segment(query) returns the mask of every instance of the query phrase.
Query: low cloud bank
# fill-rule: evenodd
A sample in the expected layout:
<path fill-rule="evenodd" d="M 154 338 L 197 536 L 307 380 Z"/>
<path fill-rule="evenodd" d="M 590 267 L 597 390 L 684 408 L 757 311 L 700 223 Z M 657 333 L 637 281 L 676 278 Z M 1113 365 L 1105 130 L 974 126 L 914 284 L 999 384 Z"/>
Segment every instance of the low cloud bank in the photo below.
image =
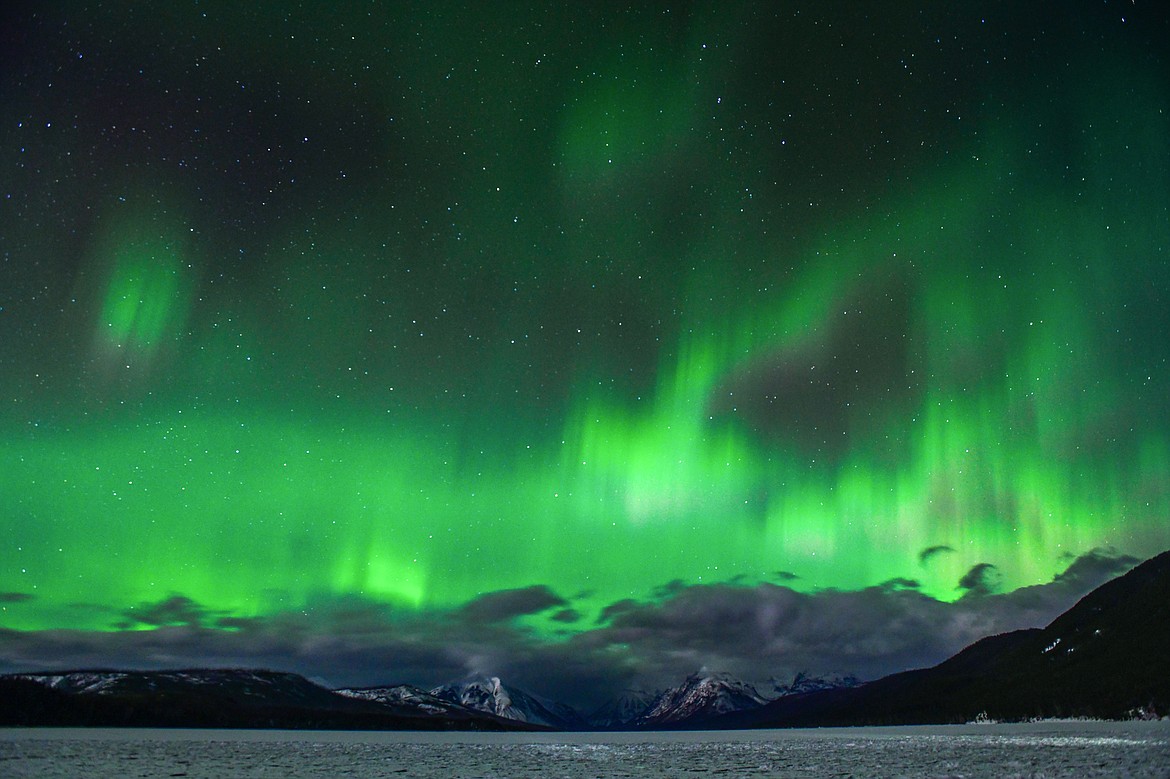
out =
<path fill-rule="evenodd" d="M 568 638 L 543 636 L 521 622 L 539 614 L 562 626 L 583 622 L 570 599 L 542 585 L 487 593 L 450 612 L 401 613 L 383 604 L 350 597 L 321 602 L 306 610 L 241 619 L 216 612 L 180 594 L 124 611 L 120 625 L 142 629 L 109 632 L 58 630 L 26 632 L 0 629 L 0 672 L 97 668 L 260 667 L 294 671 L 338 686 L 408 682 L 430 687 L 470 673 L 492 673 L 539 694 L 588 709 L 629 687 L 662 688 L 701 668 L 724 670 L 748 680 L 785 679 L 802 670 L 814 673 L 848 672 L 865 679 L 937 663 L 983 636 L 1047 624 L 1092 589 L 1138 564 L 1137 558 L 1096 550 L 1076 558 L 1051 582 L 1006 593 L 993 592 L 994 565 L 975 566 L 959 583 L 967 593 L 951 604 L 918 593 L 913 580 L 901 579 L 863 590 L 803 593 L 779 584 L 668 584 L 647 601 L 621 600 L 605 608 L 597 624 Z"/>

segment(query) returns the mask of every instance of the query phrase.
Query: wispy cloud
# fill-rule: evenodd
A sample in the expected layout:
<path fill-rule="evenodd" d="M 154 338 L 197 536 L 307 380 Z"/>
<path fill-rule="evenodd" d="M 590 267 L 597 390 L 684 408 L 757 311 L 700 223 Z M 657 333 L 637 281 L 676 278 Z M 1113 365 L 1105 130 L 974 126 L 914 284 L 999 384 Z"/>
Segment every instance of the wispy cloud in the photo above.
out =
<path fill-rule="evenodd" d="M 537 585 L 531 587 L 498 591 L 485 594 L 467 603 L 462 610 L 462 616 L 472 622 L 494 623 L 522 616 L 540 613 L 555 607 L 567 607 L 569 602 L 555 594 L 548 586 Z"/>
<path fill-rule="evenodd" d="M 936 557 L 942 554 L 955 552 L 954 548 L 948 545 L 935 545 L 923 549 L 919 554 L 919 560 L 920 564 L 925 565 Z"/>
<path fill-rule="evenodd" d="M 989 563 L 980 563 L 975 565 L 962 576 L 956 587 L 966 591 L 966 595 L 971 596 L 987 595 L 995 591 L 999 587 L 1000 575 L 996 565 Z"/>

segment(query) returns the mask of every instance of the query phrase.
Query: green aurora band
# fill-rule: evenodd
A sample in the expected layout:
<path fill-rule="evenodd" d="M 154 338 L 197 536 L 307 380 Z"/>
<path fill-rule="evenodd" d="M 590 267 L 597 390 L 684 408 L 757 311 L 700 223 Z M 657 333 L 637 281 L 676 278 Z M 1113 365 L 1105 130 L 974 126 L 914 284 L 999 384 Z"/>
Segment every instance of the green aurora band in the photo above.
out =
<path fill-rule="evenodd" d="M 1170 445 L 1164 429 L 1113 430 L 1115 410 L 1148 380 L 1150 366 L 1113 364 L 1106 324 L 1114 314 L 1083 305 L 1113 278 L 1111 241 L 1167 241 L 1167 235 L 1141 236 L 1133 214 L 1078 210 L 1035 196 L 1025 208 L 998 209 L 1002 171 L 974 161 L 944 184 L 931 185 L 931 202 L 837 234 L 818 250 L 817 269 L 770 310 L 740 313 L 687 330 L 648 402 L 581 389 L 558 440 L 490 442 L 494 456 L 467 466 L 459 442 L 410 417 L 370 422 L 361 415 L 316 425 L 253 400 L 237 411 L 181 413 L 131 425 L 102 421 L 10 441 L 3 450 L 6 529 L 36 524 L 38 536 L 18 549 L 19 570 L 5 569 L 0 589 L 36 593 L 37 608 L 9 607 L 8 624 L 20 629 L 77 626 L 73 604 L 87 600 L 119 609 L 181 592 L 226 614 L 245 615 L 303 607 L 317 597 L 354 593 L 416 608 L 453 606 L 480 592 L 545 582 L 566 593 L 588 591 L 595 606 L 650 592 L 668 574 L 686 581 L 767 580 L 780 570 L 799 574 L 798 587 L 858 588 L 910 574 L 937 598 L 955 598 L 958 578 L 976 562 L 993 562 L 1010 588 L 1048 580 L 1065 562 L 1052 549 L 1076 553 L 1098 546 L 1166 545 L 1170 540 Z M 847 412 L 848 440 L 838 458 L 762 440 L 728 408 L 713 412 L 721 386 L 755 362 L 812 343 L 849 313 L 840 303 L 876 274 L 900 274 L 913 291 L 912 331 L 889 336 L 912 341 L 908 380 L 922 376 L 913 406 L 882 417 L 880 403 Z M 168 263 L 137 263 L 132 246 L 118 254 L 98 328 L 136 359 L 148 360 L 183 297 Z M 1076 255 L 1080 273 L 1055 277 L 1042 272 Z M 955 550 L 921 565 L 920 550 L 944 544 Z M 1140 290 L 1121 288 L 1101 303 L 1113 306 Z M 85 628 L 111 627 L 99 617 Z"/>
<path fill-rule="evenodd" d="M 264 268 L 289 314 L 286 336 L 239 300 L 211 321 L 197 315 L 207 258 L 184 221 L 149 212 L 124 217 L 92 245 L 90 272 L 79 288 L 93 336 L 89 388 L 99 398 L 134 395 L 133 409 L 112 401 L 79 401 L 71 411 L 43 404 L 53 423 L 5 422 L 0 440 L 0 534 L 8 539 L 0 591 L 35 596 L 3 604 L 5 628 L 124 629 L 126 610 L 180 593 L 226 617 L 310 609 L 319 600 L 354 595 L 420 612 L 455 608 L 481 593 L 545 583 L 587 613 L 578 626 L 533 617 L 534 627 L 550 636 L 586 628 L 605 606 L 623 598 L 646 598 L 667 582 L 781 581 L 797 589 L 856 589 L 904 578 L 941 601 L 960 597 L 959 579 L 976 564 L 993 563 L 1005 590 L 1051 580 L 1077 555 L 1099 546 L 1143 554 L 1170 546 L 1170 425 L 1166 418 L 1166 305 L 1170 108 L 1156 83 L 1138 101 L 1092 89 L 1077 101 L 1094 135 L 1057 162 L 1033 151 L 1022 119 L 990 118 L 946 161 L 873 206 L 822 225 L 797 242 L 752 247 L 760 258 L 795 269 L 783 283 L 737 302 L 737 280 L 721 280 L 720 230 L 676 259 L 686 302 L 664 326 L 648 381 L 626 380 L 604 357 L 572 363 L 566 397 L 534 401 L 499 346 L 470 364 L 495 368 L 474 387 L 427 405 L 409 384 L 388 379 L 384 400 L 330 403 L 314 366 L 352 324 L 344 307 L 321 297 L 322 279 L 353 301 L 361 282 L 327 273 L 349 257 L 395 250 L 355 246 L 349 234 L 315 230 L 309 267 L 303 238 L 273 243 Z M 563 198 L 622 185 L 619 177 L 674 154 L 694 101 L 682 76 L 623 90 L 600 78 L 565 109 L 559 142 Z M 304 340 L 303 376 L 277 358 L 284 340 Z M 574 261 L 570 250 L 533 271 L 549 277 Z M 282 403 L 276 390 L 299 382 L 316 387 Z M 733 211 L 733 187 L 716 182 Z"/>

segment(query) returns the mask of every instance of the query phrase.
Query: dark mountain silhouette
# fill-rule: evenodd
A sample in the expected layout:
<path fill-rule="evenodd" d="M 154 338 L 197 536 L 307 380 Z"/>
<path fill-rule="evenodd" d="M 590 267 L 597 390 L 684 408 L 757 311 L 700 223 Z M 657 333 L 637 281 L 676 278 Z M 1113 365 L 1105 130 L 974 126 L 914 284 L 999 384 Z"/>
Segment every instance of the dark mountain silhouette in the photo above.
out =
<path fill-rule="evenodd" d="M 527 729 L 527 725 L 471 710 L 453 708 L 436 715 L 411 706 L 356 699 L 335 693 L 296 674 L 250 670 L 198 670 L 144 672 L 86 671 L 51 674 L 16 674 L 0 677 L 0 726 L 104 726 L 330 729 L 506 730 Z"/>
<path fill-rule="evenodd" d="M 751 712 L 738 712 L 704 723 L 708 727 L 792 727 L 894 724 L 955 723 L 984 718 L 1004 720 L 1063 717 L 1120 718 L 1170 714 L 1170 555 L 1167 551 L 1091 592 L 1044 629 L 1028 629 L 985 638 L 935 667 L 896 674 L 856 687 L 789 696 Z"/>

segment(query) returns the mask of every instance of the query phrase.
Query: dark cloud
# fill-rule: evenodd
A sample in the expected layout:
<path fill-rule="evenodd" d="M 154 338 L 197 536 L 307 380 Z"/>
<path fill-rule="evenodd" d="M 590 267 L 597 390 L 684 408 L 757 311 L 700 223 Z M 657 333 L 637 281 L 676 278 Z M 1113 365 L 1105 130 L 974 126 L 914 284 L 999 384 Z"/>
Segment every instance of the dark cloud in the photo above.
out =
<path fill-rule="evenodd" d="M 782 581 L 793 581 L 800 578 L 797 574 L 787 571 L 776 571 L 771 575 L 776 579 Z"/>
<path fill-rule="evenodd" d="M 192 626 L 201 626 L 209 613 L 191 599 L 181 595 L 173 595 L 157 603 L 144 603 L 126 610 L 123 615 L 129 622 L 158 627 L 183 625 Z"/>
<path fill-rule="evenodd" d="M 909 332 L 913 318 L 913 295 L 911 281 L 890 272 L 874 270 L 834 302 L 835 306 L 851 315 L 826 320 L 817 337 L 800 341 L 799 345 L 755 354 L 712 391 L 708 408 L 715 416 L 733 416 L 746 422 L 765 438 L 795 443 L 825 455 L 843 457 L 852 434 L 856 436 L 858 419 L 849 412 L 851 407 L 867 407 L 878 419 L 910 411 L 923 389 L 909 362 L 909 339 L 896 334 Z"/>
<path fill-rule="evenodd" d="M 870 677 L 892 669 L 923 664 L 944 656 L 950 644 L 945 633 L 934 629 L 944 616 L 948 606 L 913 591 L 876 588 L 858 592 L 800 593 L 784 586 L 762 584 L 752 587 L 708 585 L 685 588 L 664 601 L 625 605 L 613 614 L 609 626 L 573 637 L 573 641 L 600 656 L 625 652 L 637 660 L 644 686 L 652 687 L 675 683 L 680 676 L 702 667 L 725 670 L 752 680 L 807 671 L 823 673 L 844 670 Z"/>
<path fill-rule="evenodd" d="M 345 635 L 383 634 L 394 622 L 393 610 L 389 605 L 354 596 L 345 596 L 337 600 L 315 603 L 308 617 L 315 627 L 319 626 L 331 633 Z"/>
<path fill-rule="evenodd" d="M 967 590 L 966 595 L 988 595 L 997 589 L 1000 578 L 998 570 L 994 564 L 988 563 L 980 563 L 975 565 L 965 574 L 961 578 L 957 585 L 958 589 Z"/>
<path fill-rule="evenodd" d="M 923 549 L 919 554 L 919 560 L 920 564 L 924 565 L 937 556 L 944 553 L 952 553 L 956 551 L 953 547 L 946 545 L 935 545 Z"/>
<path fill-rule="evenodd" d="M 569 605 L 567 601 L 554 593 L 549 587 L 542 585 L 536 585 L 525 588 L 505 590 L 484 594 L 465 605 L 461 611 L 461 616 L 471 622 L 493 623 L 511 619 L 520 616 L 539 613 L 554 607 L 564 607 Z"/>
<path fill-rule="evenodd" d="M 672 597 L 690 587 L 687 583 L 680 579 L 674 579 L 654 589 L 652 595 L 653 599 L 662 599 Z"/>
<path fill-rule="evenodd" d="M 879 584 L 879 588 L 887 590 L 917 589 L 922 585 L 918 580 L 896 577 Z"/>
<path fill-rule="evenodd" d="M 567 608 L 554 613 L 550 618 L 554 621 L 565 623 L 577 623 L 582 617 L 581 613 L 575 609 Z"/>
<path fill-rule="evenodd" d="M 14 592 L 0 592 L 0 603 L 8 604 L 26 602 L 35 599 L 34 595 L 26 593 Z"/>
<path fill-rule="evenodd" d="M 600 624 L 610 621 L 623 613 L 637 608 L 639 604 L 635 599 L 623 599 L 610 604 L 603 609 L 600 614 L 597 621 Z"/>
<path fill-rule="evenodd" d="M 1118 554 L 1115 550 L 1095 549 L 1084 555 L 1075 558 L 1064 572 L 1056 576 L 1056 581 L 1092 588 L 1098 586 L 1108 580 L 1126 572 L 1141 562 L 1138 558 L 1128 555 Z"/>
<path fill-rule="evenodd" d="M 520 687 L 588 709 L 627 688 L 662 689 L 700 668 L 724 670 L 752 681 L 789 677 L 798 671 L 851 673 L 866 678 L 937 663 L 984 636 L 1047 624 L 1094 587 L 1131 566 L 1134 558 L 1096 550 L 1074 560 L 1052 582 L 997 594 L 987 584 L 995 569 L 987 564 L 976 566 L 964 577 L 968 596 L 947 604 L 920 593 L 909 579 L 897 579 L 863 590 L 802 593 L 777 583 L 669 584 L 646 602 L 627 599 L 610 604 L 591 628 L 568 637 L 545 638 L 511 618 L 553 610 L 548 619 L 565 626 L 581 615 L 546 586 L 489 593 L 454 611 L 431 612 L 395 611 L 382 604 L 353 597 L 324 598 L 303 609 L 261 617 L 242 618 L 215 613 L 182 594 L 132 609 L 136 626 L 154 626 L 154 630 L 0 632 L 0 671 L 56 670 L 89 667 L 162 668 L 189 667 L 261 667 L 293 671 L 340 686 L 408 682 L 428 688 L 474 672 L 495 674 Z"/>

